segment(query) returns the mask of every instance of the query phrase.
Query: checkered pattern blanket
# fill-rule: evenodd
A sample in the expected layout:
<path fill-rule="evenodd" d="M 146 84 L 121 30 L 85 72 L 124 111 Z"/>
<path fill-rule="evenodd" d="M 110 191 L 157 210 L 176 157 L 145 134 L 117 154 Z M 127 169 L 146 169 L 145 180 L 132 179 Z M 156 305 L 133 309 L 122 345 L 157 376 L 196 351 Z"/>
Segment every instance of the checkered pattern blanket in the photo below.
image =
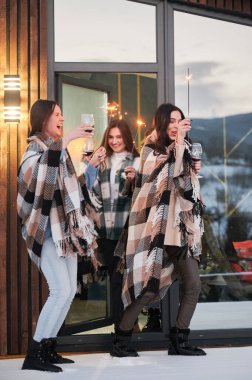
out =
<path fill-rule="evenodd" d="M 148 144 L 143 147 L 141 157 L 140 174 L 136 182 L 136 187 L 129 219 L 128 235 L 126 253 L 126 264 L 124 272 L 124 282 L 122 296 L 125 308 L 134 300 L 146 292 L 157 294 L 157 299 L 162 298 L 172 282 L 171 277 L 173 266 L 165 253 L 165 245 L 181 246 L 188 245 L 188 254 L 197 257 L 201 252 L 201 236 L 203 232 L 202 213 L 202 202 L 200 201 L 199 184 L 195 174 L 192 168 L 189 148 L 186 144 L 180 145 L 173 143 L 167 149 L 167 154 L 155 154 L 153 145 Z M 120 249 L 122 245 L 120 241 L 116 254 L 121 255 Z"/>
<path fill-rule="evenodd" d="M 109 156 L 106 161 L 106 169 L 99 169 L 98 176 L 95 182 L 92 191 L 100 205 L 100 220 L 101 226 L 99 232 L 99 238 L 106 238 L 112 240 L 118 240 L 127 219 L 131 205 L 131 196 L 124 196 L 122 193 L 125 183 L 125 178 L 126 180 L 124 169 L 128 166 L 134 166 L 138 169 L 139 157 L 133 157 L 132 153 L 128 152 L 125 159 L 118 170 L 115 179 L 115 190 L 113 206 L 111 210 L 111 188 L 110 183 L 111 163 L 111 159 Z"/>
<path fill-rule="evenodd" d="M 55 142 L 50 138 L 45 138 L 42 136 L 34 136 L 29 139 L 29 144 L 25 153 L 21 161 L 18 176 L 18 186 L 17 209 L 22 228 L 22 235 L 26 242 L 28 252 L 32 260 L 39 266 L 41 253 L 49 218 L 51 227 L 52 236 L 57 252 L 59 256 L 65 256 L 69 254 L 77 253 L 90 259 L 96 264 L 96 260 L 94 254 L 94 249 L 96 245 L 95 239 L 97 234 L 95 230 L 93 221 L 87 216 L 85 211 L 87 202 L 91 204 L 85 184 L 84 177 L 80 177 L 81 184 L 78 180 L 74 168 L 67 150 L 62 155 L 62 139 Z"/>

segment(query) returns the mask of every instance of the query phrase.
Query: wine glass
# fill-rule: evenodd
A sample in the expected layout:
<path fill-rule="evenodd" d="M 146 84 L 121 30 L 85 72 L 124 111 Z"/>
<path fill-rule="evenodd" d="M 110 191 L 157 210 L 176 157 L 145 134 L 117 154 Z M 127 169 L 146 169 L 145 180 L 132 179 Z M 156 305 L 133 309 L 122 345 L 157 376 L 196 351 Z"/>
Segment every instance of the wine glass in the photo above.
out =
<path fill-rule="evenodd" d="M 202 158 L 202 152 L 203 154 L 202 145 L 199 143 L 192 143 L 191 148 L 191 157 L 193 161 L 200 161 Z M 196 177 L 198 178 L 202 178 L 204 177 L 196 173 Z"/>
<path fill-rule="evenodd" d="M 81 123 L 88 127 L 94 127 L 94 115 L 92 114 L 81 114 Z M 86 129 L 87 132 L 92 132 L 92 129 Z"/>
<path fill-rule="evenodd" d="M 88 157 L 92 155 L 94 151 L 94 142 L 92 137 L 88 137 L 90 138 L 86 138 L 85 141 L 83 151 L 83 155 L 86 157 Z"/>
<path fill-rule="evenodd" d="M 81 123 L 83 124 L 87 127 L 85 130 L 88 132 L 92 132 L 94 127 L 94 115 L 92 114 L 81 114 Z M 86 137 L 85 140 L 84 146 L 83 153 L 85 157 L 88 157 L 92 155 L 94 151 L 94 142 L 92 136 L 88 137 Z M 91 128 L 87 128 L 89 127 L 93 127 Z"/>

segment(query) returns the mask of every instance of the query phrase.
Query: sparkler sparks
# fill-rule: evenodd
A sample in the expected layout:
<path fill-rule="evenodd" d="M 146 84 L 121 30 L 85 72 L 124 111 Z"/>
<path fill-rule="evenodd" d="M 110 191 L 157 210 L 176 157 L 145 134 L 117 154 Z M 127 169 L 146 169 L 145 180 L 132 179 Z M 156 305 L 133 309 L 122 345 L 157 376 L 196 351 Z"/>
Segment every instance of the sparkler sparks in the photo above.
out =
<path fill-rule="evenodd" d="M 185 75 L 185 77 L 187 81 L 187 115 L 189 118 L 190 112 L 190 82 L 192 78 L 192 74 L 190 74 L 190 71 L 188 67 L 188 72 L 186 77 Z"/>

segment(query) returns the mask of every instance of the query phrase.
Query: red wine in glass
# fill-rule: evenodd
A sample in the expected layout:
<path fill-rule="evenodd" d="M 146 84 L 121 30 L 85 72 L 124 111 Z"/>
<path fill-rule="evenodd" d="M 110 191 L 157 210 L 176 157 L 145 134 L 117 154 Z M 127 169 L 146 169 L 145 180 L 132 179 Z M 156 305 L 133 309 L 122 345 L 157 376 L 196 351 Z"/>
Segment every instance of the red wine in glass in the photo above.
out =
<path fill-rule="evenodd" d="M 92 133 L 94 129 L 94 115 L 92 114 L 81 114 L 81 123 L 83 123 L 85 127 L 85 132 Z M 93 154 L 94 150 L 94 142 L 91 134 L 90 137 L 86 137 L 85 140 L 83 152 L 84 156 L 89 157 Z"/>
<path fill-rule="evenodd" d="M 88 156 L 87 157 L 91 156 L 94 152 L 94 150 L 88 150 L 83 152 L 84 156 Z"/>
<path fill-rule="evenodd" d="M 193 143 L 191 146 L 191 156 L 192 160 L 196 162 L 201 160 L 203 151 L 202 148 L 201 144 L 199 143 Z M 201 175 L 197 174 L 197 178 L 204 178 Z"/>
<path fill-rule="evenodd" d="M 89 127 L 85 129 L 85 131 L 90 133 L 93 132 L 94 128 L 94 125 L 89 126 L 93 129 L 88 128 L 90 127 L 88 126 Z"/>

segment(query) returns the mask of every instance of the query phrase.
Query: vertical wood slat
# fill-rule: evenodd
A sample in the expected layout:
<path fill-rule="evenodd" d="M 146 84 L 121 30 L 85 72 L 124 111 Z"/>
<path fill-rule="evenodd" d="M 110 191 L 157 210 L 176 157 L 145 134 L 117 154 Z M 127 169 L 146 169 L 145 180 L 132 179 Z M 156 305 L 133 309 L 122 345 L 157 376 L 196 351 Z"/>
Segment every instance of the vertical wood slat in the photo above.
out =
<path fill-rule="evenodd" d="M 9 350 L 14 354 L 19 353 L 19 342 L 17 338 L 19 335 L 19 325 L 18 321 L 19 317 L 18 308 L 18 293 L 19 289 L 18 278 L 18 272 L 17 249 L 18 245 L 17 238 L 17 212 L 16 208 L 17 190 L 17 183 L 16 179 L 17 167 L 17 124 L 11 124 L 9 126 L 10 145 L 9 160 L 9 211 L 8 209 L 9 217 L 9 234 L 11 237 L 9 240 L 10 269 L 9 286 L 10 313 L 8 319 L 10 322 L 9 331 L 10 329 L 10 339 Z"/>
<path fill-rule="evenodd" d="M 9 314 L 8 318 L 10 322 L 8 330 L 10 335 L 10 340 L 8 349 L 13 353 L 18 353 L 19 350 L 17 337 L 19 332 L 18 315 L 18 277 L 17 254 L 17 224 L 16 201 L 17 194 L 16 185 L 16 175 L 12 175 L 17 172 L 17 125 L 9 123 L 9 163 L 8 167 L 9 175 L 9 184 L 8 220 L 9 222 L 8 228 L 9 236 L 12 236 L 9 240 L 9 276 L 11 280 L 8 288 L 10 304 L 9 307 Z M 10 51 L 10 74 L 18 74 L 18 58 L 17 24 L 17 0 L 10 0 L 10 43 L 9 47 Z"/>
<path fill-rule="evenodd" d="M 7 212 L 7 130 L 4 123 L 3 117 L 1 112 L 0 127 L 0 229 L 1 233 L 0 234 L 0 354 L 4 356 L 7 352 L 7 292 L 6 288 L 7 278 L 7 226 L 6 222 Z M 4 97 L 3 88 L 3 79 L 7 69 L 7 56 L 6 35 L 7 31 L 6 18 L 6 0 L 0 0 L 0 55 L 1 59 L 0 72 L 0 108 L 2 111 L 4 106 L 3 101 Z"/>
<path fill-rule="evenodd" d="M 224 0 L 217 0 L 217 3 L 216 7 L 220 9 L 223 8 L 224 8 Z"/>
<path fill-rule="evenodd" d="M 233 8 L 233 0 L 226 0 L 225 5 L 225 9 L 230 10 L 234 9 Z"/>
<path fill-rule="evenodd" d="M 0 226 L 1 230 L 0 239 L 0 353 L 4 356 L 7 352 L 7 291 L 6 287 L 7 281 L 7 214 L 7 161 L 8 141 L 8 137 L 7 130 L 1 120 L 0 145 L 0 211 Z M 1 48 L 0 53 L 1 55 Z"/>
<path fill-rule="evenodd" d="M 212 7 L 216 7 L 216 4 L 215 0 L 208 0 L 207 2 L 207 6 L 208 5 Z"/>
<path fill-rule="evenodd" d="M 250 0 L 243 0 L 243 11 L 244 13 L 252 15 L 252 1 Z"/>
<path fill-rule="evenodd" d="M 240 0 L 234 0 L 233 9 L 235 11 L 241 12 L 242 10 L 242 1 Z"/>
<path fill-rule="evenodd" d="M 40 73 L 39 71 L 40 79 L 40 98 L 45 99 L 47 98 L 47 37 L 46 39 L 47 33 L 46 23 L 47 15 L 46 3 L 42 0 L 40 0 L 40 24 L 39 37 L 40 45 Z M 42 277 L 41 296 L 41 300 L 42 306 L 46 300 L 48 296 L 48 286 L 45 280 L 44 276 Z"/>
<path fill-rule="evenodd" d="M 10 0 L 10 74 L 16 74 L 18 73 L 17 62 L 17 1 L 15 0 Z"/>
<path fill-rule="evenodd" d="M 28 99 L 28 83 L 29 79 L 28 70 L 28 41 L 29 37 L 28 32 L 28 0 L 22 0 L 20 3 L 20 30 L 19 43 L 21 47 L 20 52 L 19 71 L 20 69 L 21 89 L 22 93 L 21 100 L 21 120 L 19 126 L 19 144 L 18 148 L 19 156 L 18 161 L 19 163 L 27 145 L 28 125 L 28 112 L 29 108 Z M 21 232 L 19 230 L 19 246 L 20 268 L 20 272 L 19 276 L 20 280 L 20 292 L 21 290 L 20 309 L 20 349 L 23 354 L 26 351 L 28 343 L 29 329 L 28 321 L 29 315 L 29 284 L 28 277 L 29 273 L 28 268 L 28 255 L 25 243 L 21 236 Z"/>
<path fill-rule="evenodd" d="M 224 9 L 245 14 L 252 15 L 252 1 L 250 0 L 185 0 L 185 2 L 193 4 L 199 4 L 214 7 L 217 9 Z"/>
<path fill-rule="evenodd" d="M 47 33 L 46 35 L 47 31 L 46 25 L 47 15 L 46 2 L 42 0 L 40 0 L 40 33 L 39 37 L 40 45 L 40 97 L 44 99 L 48 98 L 47 97 Z"/>
<path fill-rule="evenodd" d="M 38 84 L 39 77 L 38 72 L 38 62 L 39 58 L 38 41 L 38 1 L 31 1 L 30 4 L 30 60 L 30 88 L 31 90 L 30 95 L 31 105 L 38 99 L 38 95 L 39 91 Z M 31 310 L 32 314 L 31 316 L 32 330 L 32 334 L 34 334 L 39 313 L 40 307 L 39 300 L 40 302 L 39 285 L 39 273 L 36 266 L 32 264 L 31 267 L 31 282 L 32 286 L 31 299 Z"/>

